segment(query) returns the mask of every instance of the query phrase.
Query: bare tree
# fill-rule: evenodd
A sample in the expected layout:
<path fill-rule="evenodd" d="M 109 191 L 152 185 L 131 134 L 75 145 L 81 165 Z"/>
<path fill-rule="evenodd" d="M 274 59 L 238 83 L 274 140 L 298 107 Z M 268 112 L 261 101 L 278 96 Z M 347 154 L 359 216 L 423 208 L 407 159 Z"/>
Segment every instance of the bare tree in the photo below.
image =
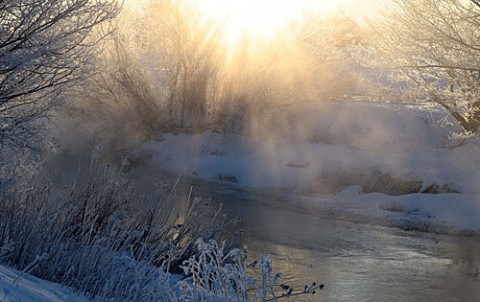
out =
<path fill-rule="evenodd" d="M 315 98 L 332 97 L 339 97 L 348 94 L 355 94 L 359 93 L 360 76 L 356 74 L 354 69 L 353 50 L 358 44 L 362 43 L 363 33 L 359 26 L 344 10 L 340 10 L 327 16 L 315 11 L 306 17 L 294 33 L 298 44 L 306 55 L 309 61 L 308 67 L 313 69 L 313 74 L 309 77 L 315 80 L 313 90 L 317 90 Z"/>
<path fill-rule="evenodd" d="M 480 1 L 476 0 L 465 1 L 461 0 L 442 1 L 438 0 L 397 0 L 393 9 L 384 15 L 384 19 L 373 24 L 379 37 L 372 43 L 374 51 L 378 57 L 382 58 L 382 67 L 391 68 L 400 72 L 402 79 L 415 84 L 417 91 L 424 95 L 427 99 L 444 107 L 457 120 L 464 130 L 471 132 L 477 132 L 480 125 Z"/>
<path fill-rule="evenodd" d="M 121 6 L 116 0 L 0 0 L 0 146 L 27 146 L 32 135 L 39 131 L 39 127 L 34 127 L 33 123 L 45 116 L 48 110 L 62 101 L 67 90 L 92 72 L 90 61 L 93 57 L 94 45 L 108 33 L 101 34 L 93 40 L 90 35 L 91 31 L 100 24 L 115 17 Z"/>
<path fill-rule="evenodd" d="M 199 125 L 205 122 L 209 103 L 213 99 L 214 88 L 223 58 L 220 52 L 219 41 L 221 37 L 221 24 L 205 19 L 194 5 L 184 0 L 153 0 L 150 4 L 146 17 L 151 27 L 148 44 L 160 57 L 158 58 L 165 76 L 169 93 L 166 102 L 170 119 L 176 127 Z"/>

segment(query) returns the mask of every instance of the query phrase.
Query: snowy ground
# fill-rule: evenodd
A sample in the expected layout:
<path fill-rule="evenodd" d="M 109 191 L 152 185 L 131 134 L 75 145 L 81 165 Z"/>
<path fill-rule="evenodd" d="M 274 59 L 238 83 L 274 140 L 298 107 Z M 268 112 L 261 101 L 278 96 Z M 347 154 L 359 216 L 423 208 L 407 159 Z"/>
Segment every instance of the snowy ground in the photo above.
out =
<path fill-rule="evenodd" d="M 229 135 L 206 132 L 194 135 L 164 135 L 156 141 L 148 143 L 131 155 L 132 161 L 149 158 L 151 163 L 167 170 L 212 180 L 228 182 L 241 187 L 282 190 L 291 194 L 291 200 L 300 206 L 325 211 L 357 220 L 379 222 L 432 231 L 467 234 L 480 232 L 480 188 L 477 183 L 480 179 L 479 142 L 472 140 L 463 145 L 453 148 L 447 138 L 452 129 L 451 122 L 440 109 L 427 106 L 365 102 L 329 102 L 321 104 L 307 104 L 283 108 L 266 117 L 269 123 L 260 125 L 247 136 Z"/>
<path fill-rule="evenodd" d="M 83 296 L 66 287 L 36 278 L 32 276 L 4 266 L 0 266 L 0 302 L 60 302 L 64 301 L 75 302 L 85 302 L 90 300 Z"/>

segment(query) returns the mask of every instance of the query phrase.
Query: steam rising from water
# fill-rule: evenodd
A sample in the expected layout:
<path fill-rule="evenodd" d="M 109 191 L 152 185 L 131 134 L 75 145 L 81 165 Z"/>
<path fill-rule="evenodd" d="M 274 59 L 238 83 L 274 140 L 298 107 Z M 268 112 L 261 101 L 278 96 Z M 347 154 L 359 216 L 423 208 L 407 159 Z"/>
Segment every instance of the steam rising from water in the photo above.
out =
<path fill-rule="evenodd" d="M 450 180 L 427 158 L 422 154 L 435 151 L 445 143 L 446 132 L 429 124 L 431 117 L 419 116 L 405 109 L 398 111 L 393 106 L 354 101 L 352 97 L 341 103 L 327 101 L 339 96 L 358 94 L 377 94 L 376 86 L 363 71 L 354 66 L 357 42 L 365 37 L 365 29 L 344 12 L 327 17 L 303 19 L 284 36 L 277 36 L 269 41 L 252 40 L 246 35 L 234 50 L 221 44 L 225 34 L 214 24 L 205 23 L 196 10 L 179 10 L 174 1 L 161 1 L 141 12 L 126 10 L 118 22 L 118 31 L 111 44 L 107 45 L 104 59 L 109 68 L 88 84 L 75 109 L 83 112 L 78 124 L 90 126 L 72 128 L 85 130 L 82 136 L 99 138 L 107 160 L 135 157 L 142 144 L 158 137 L 169 137 L 167 144 L 178 143 L 167 148 L 152 150 L 158 162 L 174 170 L 180 166 L 183 173 L 195 173 L 218 179 L 232 177 L 247 184 L 279 186 L 316 187 L 333 174 L 339 179 L 347 173 L 389 175 L 393 178 L 411 179 L 410 171 L 419 164 L 430 170 L 415 174 L 413 180 L 434 179 L 447 184 Z M 176 132 L 199 133 L 206 129 L 221 133 L 226 137 L 244 135 L 247 139 L 222 145 L 207 135 L 185 141 L 164 133 Z M 63 145 L 77 141 L 78 136 L 73 131 L 63 139 Z M 252 155 L 234 163 L 225 154 Z M 209 154 L 211 158 L 197 157 L 192 150 Z"/>

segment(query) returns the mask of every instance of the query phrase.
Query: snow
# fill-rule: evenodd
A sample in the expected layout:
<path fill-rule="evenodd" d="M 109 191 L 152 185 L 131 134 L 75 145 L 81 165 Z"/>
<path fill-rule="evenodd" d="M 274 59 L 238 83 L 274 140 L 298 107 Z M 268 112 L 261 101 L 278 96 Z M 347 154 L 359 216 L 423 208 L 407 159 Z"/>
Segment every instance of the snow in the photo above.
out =
<path fill-rule="evenodd" d="M 450 147 L 447 137 L 456 129 L 451 118 L 440 108 L 425 104 L 396 104 L 354 101 L 356 102 L 329 102 L 305 104 L 285 107 L 271 114 L 267 123 L 255 125 L 249 135 L 222 134 L 207 132 L 196 134 L 165 134 L 161 139 L 147 143 L 130 157 L 151 158 L 151 163 L 162 169 L 215 181 L 229 182 L 236 186 L 253 189 L 281 190 L 290 194 L 289 199 L 301 206 L 320 211 L 334 212 L 339 217 L 370 222 L 378 222 L 431 231 L 467 234 L 480 232 L 480 189 L 477 182 L 480 178 L 479 143 L 473 139 L 455 148 Z M 445 189 L 433 194 L 420 194 L 433 185 Z"/>
<path fill-rule="evenodd" d="M 0 266 L 0 301 L 5 302 L 61 302 L 65 301 L 72 302 L 85 302 L 90 300 L 80 294 L 76 293 L 71 289 L 66 287 L 46 281 L 4 266 Z"/>

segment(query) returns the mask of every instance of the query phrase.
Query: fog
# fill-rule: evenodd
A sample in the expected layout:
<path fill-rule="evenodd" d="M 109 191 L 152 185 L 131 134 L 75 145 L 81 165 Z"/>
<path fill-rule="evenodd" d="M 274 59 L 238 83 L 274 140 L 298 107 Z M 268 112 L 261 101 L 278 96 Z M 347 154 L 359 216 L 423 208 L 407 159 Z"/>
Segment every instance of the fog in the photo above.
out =
<path fill-rule="evenodd" d="M 279 108 L 314 101 L 320 101 L 347 94 L 377 93 L 376 84 L 358 72 L 354 57 L 355 50 L 348 44 L 366 39 L 367 30 L 358 25 L 343 9 L 332 15 L 324 15 L 310 12 L 311 17 L 296 21 L 268 39 L 263 39 L 247 34 L 238 38 L 233 47 L 222 20 L 206 21 L 198 10 L 181 2 L 169 1 L 154 1 L 145 5 L 143 10 L 132 9 L 127 5 L 114 24 L 115 33 L 104 45 L 97 60 L 98 74 L 81 87 L 78 99 L 71 102 L 70 110 L 85 131 L 106 139 L 112 152 L 136 141 L 141 143 L 149 139 L 154 132 L 167 132 L 179 129 L 196 131 L 207 128 L 220 131 L 249 131 L 252 135 L 261 132 L 266 119 Z"/>
<path fill-rule="evenodd" d="M 233 148 L 195 134 L 214 133 L 226 137 L 243 150 L 257 150 L 257 168 L 241 162 L 237 164 L 236 178 L 249 179 L 245 183 L 296 186 L 300 191 L 334 193 L 349 185 L 361 185 L 367 191 L 406 193 L 419 192 L 434 184 L 458 191 L 472 191 L 471 186 L 454 183 L 437 168 L 431 168 L 426 155 L 455 143 L 451 133 L 461 130 L 445 108 L 425 103 L 415 104 L 402 83 L 391 79 L 395 73 L 377 68 L 376 61 L 381 62 L 371 50 L 379 38 L 371 24 L 357 21 L 356 16 L 368 17 L 365 12 L 350 13 L 356 6 L 340 4 L 327 13 L 323 10 L 313 11 L 279 29 L 274 35 L 264 38 L 244 32 L 233 44 L 224 20 L 206 19 L 201 11 L 187 2 L 167 1 L 153 1 L 143 4 L 142 10 L 127 4 L 113 24 L 114 34 L 104 43 L 97 59 L 98 73 L 78 89 L 79 95 L 63 113 L 59 114 L 52 134 L 59 142 L 58 154 L 76 154 L 89 159 L 93 149 L 100 160 L 120 166 L 128 162 L 130 170 L 143 157 L 144 144 L 163 140 L 166 135 L 191 135 L 191 144 L 180 142 L 185 150 L 198 150 L 199 146 L 220 145 L 215 149 Z M 206 165 L 202 162 L 184 161 L 182 171 L 195 174 L 195 167 Z M 296 182 L 291 184 L 290 168 L 285 171 L 285 166 L 297 168 Z M 395 186 L 407 188 L 393 191 L 377 186 Z M 211 165 L 231 165 L 225 162 Z"/>

